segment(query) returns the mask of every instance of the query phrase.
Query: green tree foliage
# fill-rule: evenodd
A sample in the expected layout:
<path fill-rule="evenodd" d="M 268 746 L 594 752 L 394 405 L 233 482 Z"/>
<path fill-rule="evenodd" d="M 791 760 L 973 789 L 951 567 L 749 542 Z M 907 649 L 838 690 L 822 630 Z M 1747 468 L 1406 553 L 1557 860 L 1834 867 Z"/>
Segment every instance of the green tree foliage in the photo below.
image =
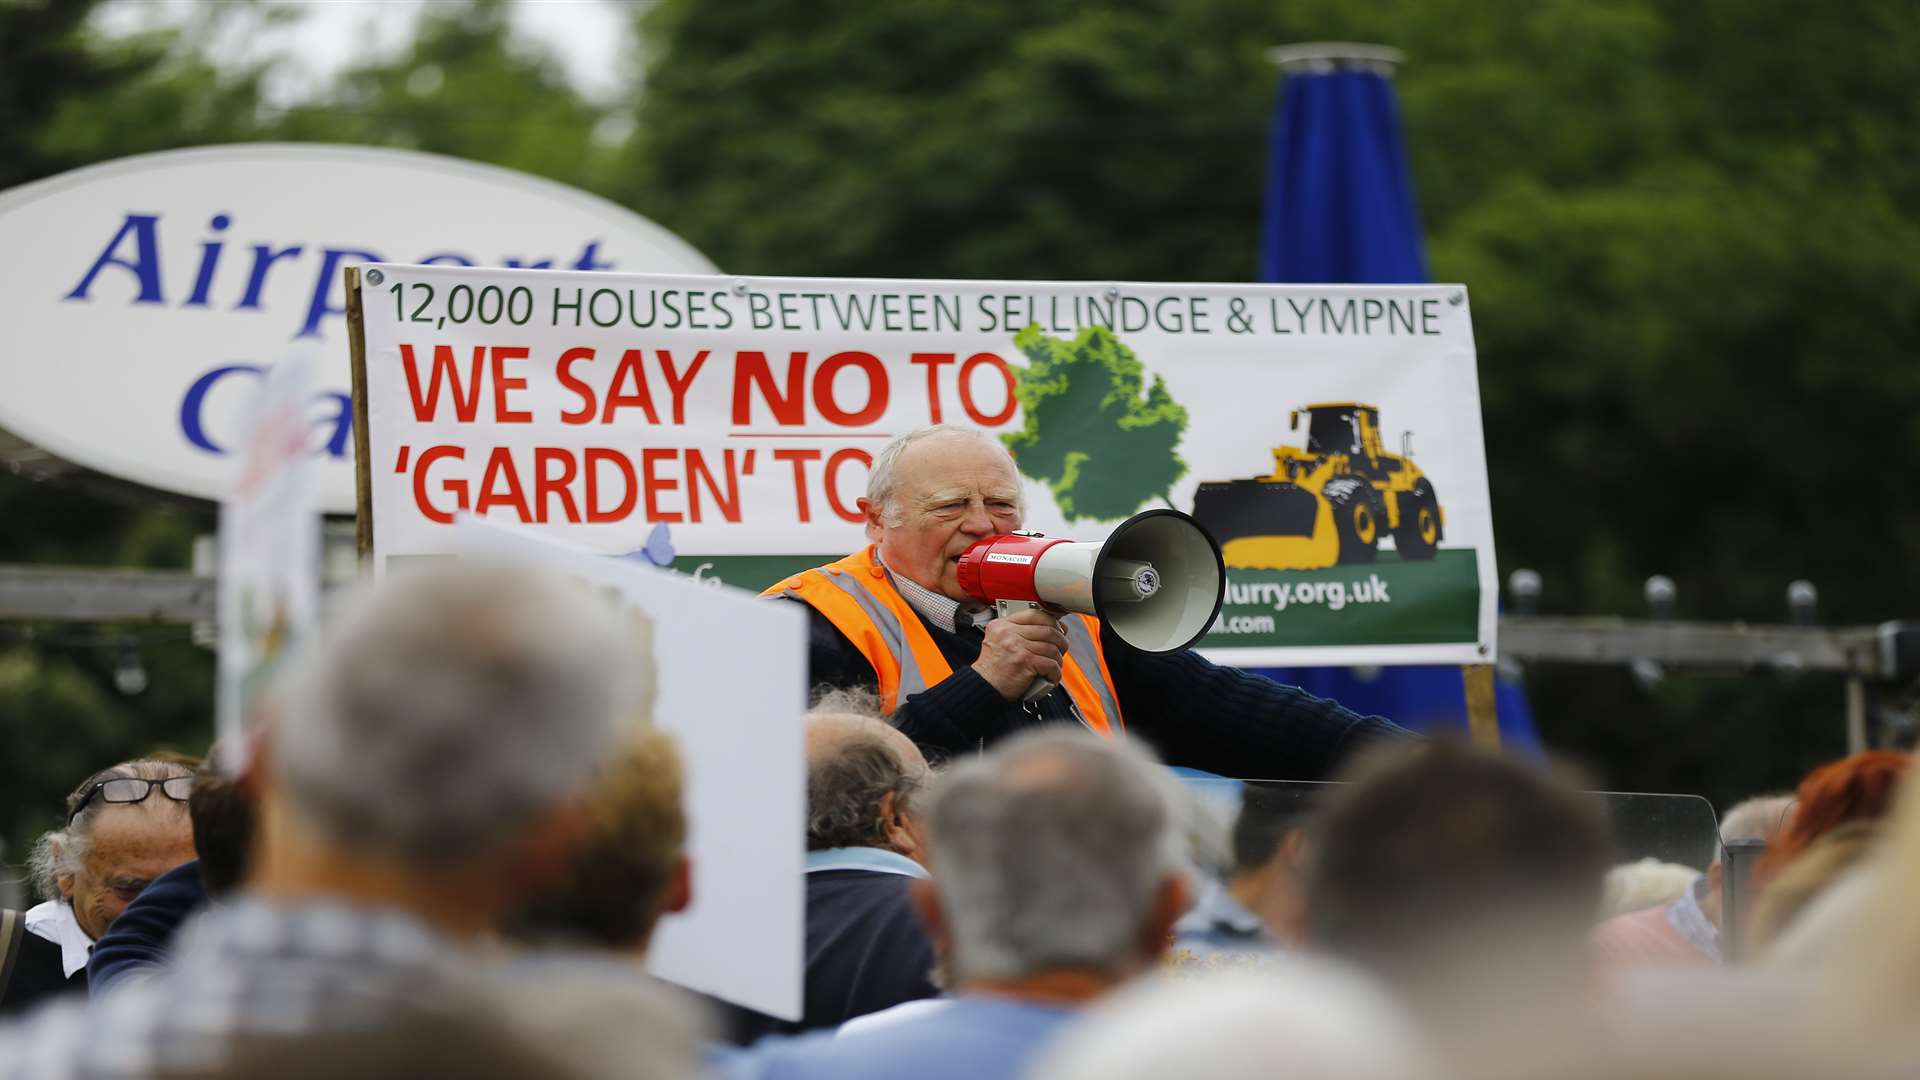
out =
<path fill-rule="evenodd" d="M 0 0 L 0 189 L 129 154 L 179 147 L 266 139 L 347 142 L 416 148 L 519 168 L 569 182 L 593 184 L 609 153 L 590 137 L 606 110 L 582 101 L 566 82 L 558 60 L 513 37 L 500 0 L 431 4 L 417 36 L 400 54 L 351 67 L 311 103 L 279 112 L 264 101 L 263 81 L 272 59 L 236 69 L 216 50 L 220 33 L 239 17 L 284 17 L 271 4 L 248 1 L 187 6 L 188 22 L 177 28 L 109 38 L 95 24 L 98 0 Z M 7 783 L 0 786 L 0 832 L 7 862 L 18 862 L 33 834 L 59 824 L 60 798 L 80 779 L 101 766 L 160 747 L 203 752 L 212 733 L 213 653 L 188 642 L 186 628 L 0 624 L 0 740 L 17 749 Z M 213 531 L 211 508 L 72 474 L 44 482 L 0 467 L 0 561 L 186 568 L 194 535 Z M 127 640 L 139 643 L 150 683 L 137 697 L 116 690 L 112 674 Z M 13 448 L 0 436 L 0 459 Z"/>
<path fill-rule="evenodd" d="M 188 640 L 185 628 L 39 626 L 31 639 L 0 638 L 0 739 L 24 750 L 9 758 L 9 779 L 0 802 L 0 837 L 5 843 L 5 863 L 22 862 L 35 836 L 62 823 L 62 798 L 93 771 L 120 760 L 163 748 L 204 754 L 211 735 L 212 654 Z M 113 672 L 128 647 L 136 650 L 149 684 L 137 697 L 115 690 Z"/>
<path fill-rule="evenodd" d="M 1156 0 L 1086 5 L 1072 0 L 935 0 L 898 5 L 835 0 L 799 6 L 764 0 L 718 4 L 665 0 L 642 16 L 651 49 L 636 133 L 617 193 L 735 270 L 757 273 L 1030 278 L 1244 278 L 1250 265 L 1271 70 L 1262 58 L 1269 6 L 1249 0 Z"/>
<path fill-rule="evenodd" d="M 217 69 L 206 56 L 206 43 L 232 8 L 207 7 L 182 29 L 108 40 L 89 22 L 99 6 L 90 0 L 0 0 L 0 189 L 96 162 L 143 152 L 257 137 L 259 71 Z M 8 863 L 22 860 L 34 835 L 61 822 L 60 800 L 80 779 L 106 764 L 160 747 L 202 751 L 211 733 L 212 653 L 188 644 L 185 628 L 0 624 L 0 739 L 13 748 L 8 781 L 0 787 L 0 834 Z M 160 500 L 124 485 L 75 477 L 40 481 L 38 469 L 0 470 L 0 562 L 186 567 L 194 534 L 212 530 L 213 516 L 205 507 Z M 142 655 L 149 685 L 137 698 L 115 690 L 111 673 L 129 641 Z M 10 440 L 0 439 L 0 457 L 15 452 Z"/>
<path fill-rule="evenodd" d="M 568 82 L 561 61 L 542 48 L 513 36 L 505 0 L 471 0 L 463 3 L 429 5 L 408 47 L 393 57 L 376 59 L 344 71 L 317 101 L 290 109 L 274 126 L 276 135 L 295 141 L 321 141 L 415 149 L 496 164 L 577 185 L 597 186 L 611 153 L 593 137 L 608 110 L 583 100 Z"/>
<path fill-rule="evenodd" d="M 254 118 L 262 72 L 260 66 L 231 71 L 216 67 L 205 54 L 212 37 L 227 18 L 252 4 L 206 6 L 184 28 L 108 39 L 89 24 L 101 5 L 97 0 L 0 0 L 0 189 L 101 160 L 148 151 L 255 138 Z"/>
<path fill-rule="evenodd" d="M 1099 327 L 1082 328 L 1071 342 L 1048 336 L 1031 323 L 1013 339 L 1029 364 L 1016 372 L 1015 396 L 1023 409 L 1024 429 L 1003 436 L 1023 474 L 1048 486 L 1067 520 L 1119 520 L 1155 496 L 1170 503 L 1168 492 L 1187 469 L 1175 451 L 1187 427 L 1188 413 L 1170 397 L 1161 376 L 1155 375 L 1143 398 L 1144 368 L 1136 356 L 1109 330 Z"/>
<path fill-rule="evenodd" d="M 1829 622 L 1867 622 L 1908 614 L 1920 568 L 1903 555 L 1920 541 L 1920 501 L 1899 497 L 1899 479 L 1920 469 L 1920 370 L 1908 355 L 1920 329 L 1920 97 L 1920 7 L 1896 0 L 1839 5 L 1698 3 L 1694 0 L 1292 0 L 1152 0 L 793 5 L 662 0 L 641 19 L 652 57 L 624 194 L 730 269 L 747 272 L 1032 278 L 1246 280 L 1252 276 L 1265 135 L 1279 76 L 1260 54 L 1266 45 L 1319 40 L 1381 41 L 1409 54 L 1396 79 L 1434 277 L 1471 287 L 1500 562 L 1542 571 L 1549 611 L 1640 614 L 1640 581 L 1656 571 L 1676 577 L 1688 618 L 1779 620 L 1785 583 L 1803 575 L 1818 583 Z M 1836 745 L 1842 695 L 1831 681 L 1674 681 L 1650 694 L 1613 671 L 1565 669 L 1530 672 L 1549 742 L 1593 758 L 1611 784 L 1727 793 L 1785 784 Z"/>

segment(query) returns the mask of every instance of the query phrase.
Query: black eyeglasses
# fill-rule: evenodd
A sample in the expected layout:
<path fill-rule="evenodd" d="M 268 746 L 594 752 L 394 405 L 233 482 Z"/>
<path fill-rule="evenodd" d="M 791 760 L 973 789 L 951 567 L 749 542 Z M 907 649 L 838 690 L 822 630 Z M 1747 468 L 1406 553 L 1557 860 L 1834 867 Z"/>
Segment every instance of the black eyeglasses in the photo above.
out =
<path fill-rule="evenodd" d="M 185 803 L 193 790 L 193 776 L 182 776 L 158 780 L 119 777 L 102 780 L 92 784 L 70 813 L 67 822 L 68 826 L 96 796 L 109 804 L 123 804 L 138 803 L 147 799 L 157 786 L 168 799 Z"/>

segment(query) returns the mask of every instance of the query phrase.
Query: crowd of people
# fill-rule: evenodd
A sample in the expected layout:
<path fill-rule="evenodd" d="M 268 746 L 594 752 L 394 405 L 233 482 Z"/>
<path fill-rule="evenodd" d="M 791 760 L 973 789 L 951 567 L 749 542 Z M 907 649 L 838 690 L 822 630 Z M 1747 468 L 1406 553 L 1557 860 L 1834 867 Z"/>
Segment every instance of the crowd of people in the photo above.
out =
<path fill-rule="evenodd" d="M 649 977 L 646 952 L 659 921 L 700 902 L 691 885 L 683 761 L 653 717 L 655 672 L 633 659 L 633 621 L 575 582 L 526 566 L 475 560 L 428 564 L 363 587 L 282 673 L 233 775 L 162 753 L 108 766 L 81 780 L 31 859 L 38 906 L 0 914 L 0 1078 L 338 1076 L 863 1078 L 1322 1078 L 1907 1076 L 1920 1066 L 1920 934 L 1908 909 L 1920 890 L 1920 795 L 1904 789 L 1908 754 L 1868 751 L 1819 767 L 1791 794 L 1756 796 L 1720 816 L 1720 853 L 1765 848 L 1759 860 L 1717 856 L 1696 867 L 1619 862 L 1607 815 L 1575 777 L 1523 758 L 1409 736 L 1391 724 L 1197 658 L 1130 655 L 1089 623 L 1063 627 L 1037 616 L 988 621 L 945 579 L 966 542 L 1018 525 L 1018 486 L 990 444 L 941 429 L 900 439 L 875 462 L 866 551 L 770 591 L 813 610 L 809 642 L 819 694 L 805 717 L 804 1005 L 797 1020 L 763 1015 Z M 1185 778 L 1167 764 L 1316 781 L 1311 799 L 1283 786 Z M 1023 708 L 1018 699 L 1035 677 L 1063 684 L 1058 699 Z M 1258 727 L 1244 770 L 1233 766 L 1235 739 Z"/>

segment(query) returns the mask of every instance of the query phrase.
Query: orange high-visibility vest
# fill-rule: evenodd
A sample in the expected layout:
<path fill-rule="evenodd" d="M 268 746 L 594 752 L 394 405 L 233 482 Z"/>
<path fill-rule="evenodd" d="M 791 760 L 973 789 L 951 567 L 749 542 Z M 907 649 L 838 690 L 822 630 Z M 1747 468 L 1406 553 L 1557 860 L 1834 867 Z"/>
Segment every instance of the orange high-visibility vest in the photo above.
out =
<path fill-rule="evenodd" d="M 829 565 L 805 571 L 767 589 L 762 596 L 787 596 L 804 602 L 826 617 L 868 660 L 877 674 L 884 712 L 891 714 L 902 700 L 947 678 L 953 671 L 918 615 L 897 589 L 870 547 Z M 1069 642 L 1061 679 L 1083 724 L 1105 736 L 1124 729 L 1124 722 L 1100 644 L 1098 619 L 1070 613 L 1060 620 Z"/>

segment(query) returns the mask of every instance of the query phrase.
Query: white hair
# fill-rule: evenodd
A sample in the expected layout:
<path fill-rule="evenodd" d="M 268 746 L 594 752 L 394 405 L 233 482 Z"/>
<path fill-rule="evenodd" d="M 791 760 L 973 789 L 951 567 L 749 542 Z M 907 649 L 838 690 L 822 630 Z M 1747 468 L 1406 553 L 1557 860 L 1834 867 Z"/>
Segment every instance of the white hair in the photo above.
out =
<path fill-rule="evenodd" d="M 895 475 L 898 460 L 907 449 L 920 441 L 936 436 L 949 435 L 965 437 L 996 449 L 1005 459 L 1009 469 L 1017 479 L 1019 474 L 1012 454 L 999 439 L 980 429 L 954 424 L 937 424 L 909 431 L 893 438 L 875 456 L 869 469 L 866 499 L 880 510 L 883 522 L 890 527 L 899 525 L 903 517 L 896 502 Z M 1024 511 L 1024 492 L 1016 495 L 1016 504 Z"/>
<path fill-rule="evenodd" d="M 1011 737 L 987 754 L 952 767 L 936 780 L 924 814 L 936 867 L 934 883 L 953 946 L 945 961 L 954 980 L 1005 980 L 1055 968 L 1082 967 L 1123 975 L 1144 961 L 1142 933 L 1169 876 L 1184 873 L 1186 821 L 1172 781 L 1143 747 L 1129 739 L 1104 740 L 1078 730 L 1042 730 Z"/>
<path fill-rule="evenodd" d="M 1795 797 L 1790 794 L 1773 794 L 1749 798 L 1731 807 L 1720 820 L 1719 827 L 1720 844 L 1716 846 L 1713 862 L 1718 863 L 1726 846 L 1736 842 L 1751 841 L 1769 841 L 1786 823 L 1794 808 Z"/>
<path fill-rule="evenodd" d="M 1701 875 L 1691 867 L 1662 861 L 1649 857 L 1634 862 L 1617 865 L 1608 871 L 1605 878 L 1599 919 L 1603 920 L 1615 916 L 1664 905 L 1682 896 Z"/>
<path fill-rule="evenodd" d="M 161 780 L 194 776 L 193 770 L 181 762 L 143 758 L 120 763 L 91 775 L 67 797 L 65 810 L 74 817 L 64 828 L 46 832 L 37 839 L 28 858 L 28 875 L 34 890 L 42 899 L 65 902 L 58 885 L 60 876 L 81 873 L 86 862 L 94 823 L 109 804 L 102 798 L 87 799 L 93 787 L 103 781 L 119 778 Z M 159 791 L 150 791 L 146 800 L 137 805 L 149 807 L 156 812 L 186 812 L 185 804 L 172 800 Z"/>
<path fill-rule="evenodd" d="M 1413 1023 L 1385 992 L 1354 971 L 1304 957 L 1279 955 L 1252 971 L 1225 972 L 1180 981 L 1152 980 L 1119 992 L 1095 1007 L 1050 1048 L 1030 1075 L 1055 1080 L 1160 1080 L 1165 1077 L 1204 1076 L 1214 1080 L 1260 1080 L 1281 1075 L 1293 1080 L 1421 1080 L 1441 1072 Z"/>
<path fill-rule="evenodd" d="M 463 560 L 403 571 L 355 596 L 319 646 L 308 649 L 290 669 L 271 759 L 286 797 L 300 818 L 336 844 L 445 867 L 486 856 L 564 798 L 586 787 L 644 706 L 650 665 L 634 654 L 635 635 L 611 604 L 582 584 L 530 566 Z"/>

